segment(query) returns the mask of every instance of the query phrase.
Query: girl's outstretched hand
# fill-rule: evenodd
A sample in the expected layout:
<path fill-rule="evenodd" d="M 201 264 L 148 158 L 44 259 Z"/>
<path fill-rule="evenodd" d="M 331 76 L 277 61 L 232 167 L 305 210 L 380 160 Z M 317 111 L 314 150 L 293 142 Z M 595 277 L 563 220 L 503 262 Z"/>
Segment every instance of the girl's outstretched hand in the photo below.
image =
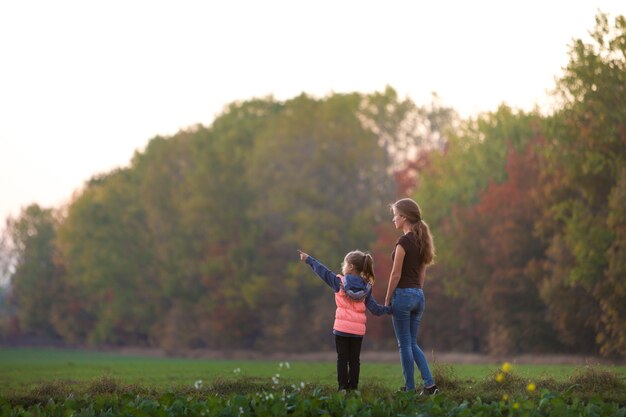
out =
<path fill-rule="evenodd" d="M 310 256 L 304 252 L 300 250 L 298 250 L 300 256 L 300 260 L 302 261 L 306 261 L 306 259 Z"/>

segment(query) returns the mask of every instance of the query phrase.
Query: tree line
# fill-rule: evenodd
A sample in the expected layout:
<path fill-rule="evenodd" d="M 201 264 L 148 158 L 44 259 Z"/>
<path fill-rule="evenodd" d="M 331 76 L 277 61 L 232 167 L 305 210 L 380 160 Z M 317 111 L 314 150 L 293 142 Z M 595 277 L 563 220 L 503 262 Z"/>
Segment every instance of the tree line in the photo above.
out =
<path fill-rule="evenodd" d="M 374 256 L 376 272 L 375 296 L 382 301 L 391 265 L 390 254 L 399 233 L 392 228 L 388 204 L 407 195 L 417 199 L 434 235 L 437 252 L 436 265 L 429 270 L 426 287 L 427 310 L 420 337 L 426 349 L 485 352 L 494 354 L 562 352 L 624 356 L 626 349 L 626 19 L 598 14 L 591 42 L 573 41 L 568 63 L 556 84 L 554 110 L 550 113 L 516 111 L 503 105 L 495 111 L 464 120 L 434 97 L 431 103 L 420 107 L 391 88 L 371 94 L 334 94 L 319 99 L 304 94 L 281 103 L 270 97 L 232 103 L 208 126 L 196 125 L 169 137 L 156 137 L 123 168 L 92 177 L 65 207 L 47 208 L 32 203 L 15 218 L 8 218 L 0 246 L 0 256 L 11 281 L 0 296 L 0 338 L 6 340 L 24 335 L 59 340 L 69 344 L 156 346 L 171 350 L 192 348 L 300 351 L 329 348 L 334 307 L 331 295 L 298 260 L 296 249 L 304 249 L 337 270 L 344 254 L 353 249 L 369 250 Z M 390 320 L 369 318 L 367 343 L 374 348 L 395 347 Z"/>

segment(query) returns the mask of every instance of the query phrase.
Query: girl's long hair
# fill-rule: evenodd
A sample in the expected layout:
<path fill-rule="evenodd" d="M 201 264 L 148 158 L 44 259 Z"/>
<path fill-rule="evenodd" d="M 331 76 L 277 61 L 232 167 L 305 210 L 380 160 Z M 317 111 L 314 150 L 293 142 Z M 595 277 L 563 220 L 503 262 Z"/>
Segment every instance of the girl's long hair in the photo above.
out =
<path fill-rule="evenodd" d="M 392 209 L 395 208 L 397 213 L 402 216 L 411 224 L 413 232 L 416 238 L 416 243 L 419 249 L 420 258 L 422 263 L 429 265 L 433 264 L 436 254 L 432 235 L 428 226 L 427 223 L 422 220 L 421 210 L 417 202 L 409 198 L 404 198 L 391 205 Z"/>
<path fill-rule="evenodd" d="M 370 253 L 365 252 L 365 253 L 359 250 L 355 250 L 348 253 L 345 257 L 346 262 L 353 265 L 360 274 L 363 279 L 371 285 L 373 286 L 375 280 L 373 264 L 373 258 Z"/>

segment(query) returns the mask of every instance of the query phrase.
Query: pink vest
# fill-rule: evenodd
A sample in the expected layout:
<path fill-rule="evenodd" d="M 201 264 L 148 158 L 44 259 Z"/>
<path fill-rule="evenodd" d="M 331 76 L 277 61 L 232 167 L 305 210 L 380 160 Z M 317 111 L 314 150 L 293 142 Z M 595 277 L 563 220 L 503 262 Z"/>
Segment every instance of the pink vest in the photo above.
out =
<path fill-rule="evenodd" d="M 335 293 L 336 311 L 334 325 L 334 330 L 355 335 L 365 335 L 366 331 L 366 326 L 365 303 L 362 301 L 355 301 L 348 297 L 342 289 Z"/>

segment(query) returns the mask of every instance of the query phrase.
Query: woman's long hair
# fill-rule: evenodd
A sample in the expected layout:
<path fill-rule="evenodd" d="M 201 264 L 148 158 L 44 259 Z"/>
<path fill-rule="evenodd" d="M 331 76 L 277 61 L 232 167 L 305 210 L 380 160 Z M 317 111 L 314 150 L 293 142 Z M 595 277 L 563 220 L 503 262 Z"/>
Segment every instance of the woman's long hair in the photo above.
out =
<path fill-rule="evenodd" d="M 422 220 L 421 210 L 418 204 L 413 200 L 409 198 L 405 198 L 397 201 L 391 205 L 392 209 L 395 208 L 396 212 L 407 220 L 411 224 L 413 232 L 416 238 L 416 242 L 419 249 L 420 258 L 422 263 L 429 265 L 434 263 L 435 256 L 435 249 L 432 235 L 428 226 L 427 223 Z"/>

